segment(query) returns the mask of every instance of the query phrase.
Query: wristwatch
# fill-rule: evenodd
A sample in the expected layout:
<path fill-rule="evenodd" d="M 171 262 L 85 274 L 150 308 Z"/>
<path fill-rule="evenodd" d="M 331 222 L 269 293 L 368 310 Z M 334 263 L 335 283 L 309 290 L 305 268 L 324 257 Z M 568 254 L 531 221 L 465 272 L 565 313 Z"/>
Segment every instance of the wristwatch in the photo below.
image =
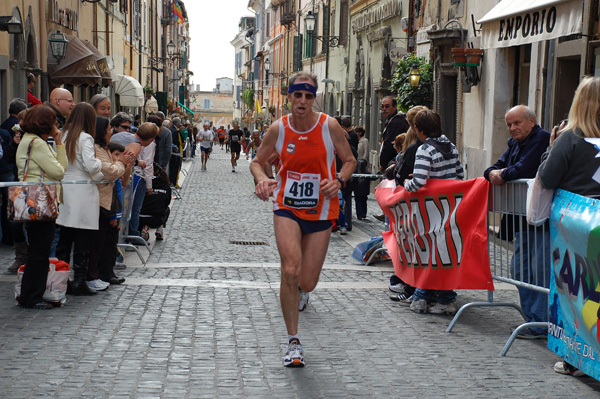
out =
<path fill-rule="evenodd" d="M 340 182 L 341 186 L 341 188 L 344 188 L 346 185 L 346 179 L 345 179 L 341 177 L 336 177 L 336 180 Z"/>

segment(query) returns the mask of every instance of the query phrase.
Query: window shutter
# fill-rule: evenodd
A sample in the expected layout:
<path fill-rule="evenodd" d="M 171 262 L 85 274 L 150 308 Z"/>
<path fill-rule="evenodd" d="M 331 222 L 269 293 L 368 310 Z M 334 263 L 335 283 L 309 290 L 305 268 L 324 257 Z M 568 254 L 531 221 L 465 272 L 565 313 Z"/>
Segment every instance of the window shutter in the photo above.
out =
<path fill-rule="evenodd" d="M 322 50 L 320 50 L 324 53 L 328 53 L 328 45 L 327 45 L 330 34 L 330 21 L 329 6 L 327 5 L 323 5 L 323 33 Z"/>
<path fill-rule="evenodd" d="M 349 9 L 348 0 L 341 0 L 340 9 L 340 20 L 339 45 L 348 45 L 348 31 L 349 13 Z"/>

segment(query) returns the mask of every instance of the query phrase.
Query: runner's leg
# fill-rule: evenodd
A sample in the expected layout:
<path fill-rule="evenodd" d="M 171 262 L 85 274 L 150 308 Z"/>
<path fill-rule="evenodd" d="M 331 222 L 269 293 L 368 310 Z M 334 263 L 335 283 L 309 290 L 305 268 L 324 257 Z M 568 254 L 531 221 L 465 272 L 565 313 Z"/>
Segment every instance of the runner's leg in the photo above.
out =
<path fill-rule="evenodd" d="M 318 282 L 326 255 L 331 235 L 331 228 L 323 231 L 304 235 L 301 242 L 301 250 L 302 252 L 300 278 L 300 288 L 307 293 L 313 291 Z"/>
<path fill-rule="evenodd" d="M 274 227 L 277 245 L 281 260 L 281 269 L 280 300 L 287 331 L 289 335 L 296 335 L 298 332 L 298 303 L 299 299 L 298 292 L 298 286 L 300 279 L 301 261 L 302 257 L 301 248 L 302 237 L 300 227 L 297 222 L 289 218 L 280 216 L 274 215 Z"/>

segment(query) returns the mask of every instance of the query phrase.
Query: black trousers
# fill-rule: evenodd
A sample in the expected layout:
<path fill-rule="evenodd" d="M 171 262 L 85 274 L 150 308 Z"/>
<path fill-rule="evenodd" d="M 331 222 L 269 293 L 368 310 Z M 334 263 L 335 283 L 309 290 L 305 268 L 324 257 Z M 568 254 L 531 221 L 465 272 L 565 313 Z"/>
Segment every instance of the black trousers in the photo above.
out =
<path fill-rule="evenodd" d="M 71 251 L 73 248 L 73 268 L 75 276 L 75 281 L 85 281 L 89 260 L 89 254 L 91 243 L 91 238 L 96 230 L 91 230 L 60 226 L 60 236 L 56 250 L 56 257 L 60 260 L 70 264 L 71 256 Z"/>
<path fill-rule="evenodd" d="M 99 278 L 106 281 L 115 276 L 113 271 L 117 256 L 118 231 L 118 227 L 112 227 L 110 224 L 110 216 L 103 215 L 101 210 L 99 221 L 99 230 L 95 231 L 93 235 L 86 281 L 91 281 Z"/>
<path fill-rule="evenodd" d="M 38 221 L 36 222 L 27 222 L 26 227 L 29 247 L 27 261 L 22 280 L 19 302 L 22 306 L 31 307 L 38 303 L 43 301 L 43 295 L 46 289 L 46 283 L 48 274 L 50 249 L 54 237 L 55 225 L 55 221 Z"/>

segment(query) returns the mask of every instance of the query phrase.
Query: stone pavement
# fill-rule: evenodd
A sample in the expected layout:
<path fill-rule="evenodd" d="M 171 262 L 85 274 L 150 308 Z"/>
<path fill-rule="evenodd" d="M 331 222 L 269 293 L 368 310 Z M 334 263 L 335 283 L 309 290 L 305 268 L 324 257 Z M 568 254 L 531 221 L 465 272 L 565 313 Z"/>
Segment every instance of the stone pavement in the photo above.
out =
<path fill-rule="evenodd" d="M 354 222 L 354 230 L 345 237 L 333 233 L 322 277 L 306 311 L 300 315 L 300 333 L 308 366 L 302 369 L 286 369 L 280 364 L 285 348 L 286 334 L 278 299 L 279 274 L 270 203 L 262 203 L 253 193 L 253 182 L 245 160 L 241 160 L 236 173 L 231 173 L 227 154 L 217 146 L 209 161 L 207 172 L 201 172 L 199 161 L 185 163 L 190 172 L 183 183 L 182 199 L 174 201 L 164 241 L 156 243 L 151 233 L 153 252 L 145 267 L 132 252 L 126 253 L 127 269 L 117 272 L 128 280 L 93 297 L 69 297 L 65 307 L 44 312 L 15 307 L 13 296 L 14 275 L 0 275 L 0 396 L 10 398 L 211 398 L 218 397 L 271 398 L 400 397 L 404 398 L 443 397 L 555 397 L 586 398 L 598 396 L 600 384 L 591 378 L 575 378 L 556 374 L 551 367 L 558 358 L 545 347 L 545 341 L 516 341 L 505 358 L 498 355 L 510 333 L 510 327 L 521 322 L 517 312 L 509 308 L 477 308 L 467 311 L 450 334 L 444 332 L 450 320 L 449 316 L 417 315 L 389 300 L 386 291 L 392 268 L 389 262 L 371 266 L 362 266 L 350 257 L 354 243 L 380 233 L 384 225 L 371 216 L 379 212 L 374 198 L 369 201 L 369 219 Z M 518 301 L 514 288 L 499 284 L 494 297 L 500 301 Z M 459 291 L 459 303 L 486 299 L 487 292 Z M 3 270 L 12 261 L 11 248 L 0 247 Z M 266 245 L 236 245 L 230 241 L 262 242 Z"/>

